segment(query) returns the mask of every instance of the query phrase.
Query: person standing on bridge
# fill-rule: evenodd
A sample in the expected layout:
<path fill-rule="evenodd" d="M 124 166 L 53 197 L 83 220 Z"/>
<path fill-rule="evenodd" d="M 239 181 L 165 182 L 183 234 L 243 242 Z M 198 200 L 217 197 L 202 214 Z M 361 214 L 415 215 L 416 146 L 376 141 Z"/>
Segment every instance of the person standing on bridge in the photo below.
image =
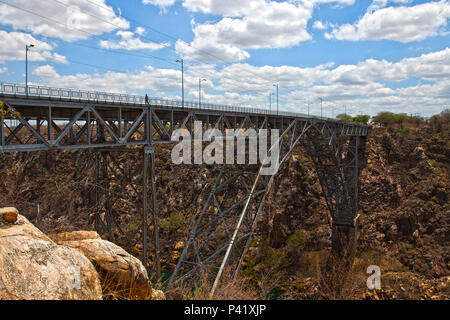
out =
<path fill-rule="evenodd" d="M 145 96 L 145 104 L 149 104 L 149 98 L 147 94 Z"/>

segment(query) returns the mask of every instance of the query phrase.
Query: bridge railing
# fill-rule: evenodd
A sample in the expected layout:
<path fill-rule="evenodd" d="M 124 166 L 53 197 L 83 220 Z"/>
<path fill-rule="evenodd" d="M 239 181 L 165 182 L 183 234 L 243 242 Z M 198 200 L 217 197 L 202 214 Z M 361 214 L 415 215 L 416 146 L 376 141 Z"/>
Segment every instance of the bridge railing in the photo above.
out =
<path fill-rule="evenodd" d="M 103 92 L 81 90 L 57 88 L 32 85 L 28 85 L 28 96 L 30 97 L 62 99 L 66 100 L 83 101 L 87 101 L 103 103 L 119 104 L 140 105 L 145 105 L 145 98 L 141 96 L 136 95 L 118 94 Z M 185 101 L 184 108 L 195 109 L 200 109 L 231 112 L 236 113 L 244 113 L 279 116 L 311 118 L 319 118 L 319 117 L 298 113 L 282 111 L 272 111 L 265 109 L 243 107 L 206 103 L 200 103 L 189 101 Z M 23 96 L 27 96 L 25 84 L 20 84 L 0 83 L 0 94 L 4 95 Z M 181 100 L 150 97 L 148 102 L 152 105 L 160 106 L 164 107 L 181 108 L 183 104 Z M 322 117 L 325 120 L 334 120 L 334 119 Z"/>

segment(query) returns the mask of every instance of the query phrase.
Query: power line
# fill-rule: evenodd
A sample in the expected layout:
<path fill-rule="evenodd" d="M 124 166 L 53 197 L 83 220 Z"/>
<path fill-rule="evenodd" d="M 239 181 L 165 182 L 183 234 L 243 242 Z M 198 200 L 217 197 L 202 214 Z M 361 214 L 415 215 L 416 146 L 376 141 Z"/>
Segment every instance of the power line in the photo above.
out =
<path fill-rule="evenodd" d="M 130 21 L 154 31 L 155 32 L 162 35 L 167 37 L 173 40 L 177 41 L 180 40 L 166 33 L 162 32 L 155 28 L 149 26 L 131 18 L 125 15 L 122 14 L 120 15 Z M 220 61 L 223 63 L 230 63 L 223 59 L 216 56 L 207 51 L 203 50 L 197 49 L 198 52 L 203 53 Z M 104 6 L 94 2 L 90 0 L 85 0 L 88 2 L 102 9 L 110 11 L 111 9 L 110 7 Z M 250 71 L 248 72 L 261 79 L 270 83 L 274 82 L 273 81 L 265 78 L 258 74 Z M 212 66 L 216 66 L 213 64 L 207 63 L 203 61 L 190 58 L 192 59 L 188 59 L 190 60 L 198 62 L 201 64 L 209 65 Z M 189 43 L 188 46 L 194 49 Z M 174 49 L 170 49 L 173 51 L 178 54 Z M 197 72 L 197 74 L 202 74 L 199 72 Z M 52 0 L 55 1 L 60 2 L 57 0 Z"/>
<path fill-rule="evenodd" d="M 96 38 L 106 41 L 109 40 L 82 29 L 72 28 L 61 22 L 53 19 L 14 5 L 1 0 L 0 1 L 1 3 L 29 13 L 37 16 L 43 19 L 60 25 L 69 30 L 73 30 L 84 33 Z M 166 59 L 147 54 L 140 55 L 129 53 L 113 51 L 107 49 L 74 43 L 70 43 L 71 45 L 75 45 L 117 54 L 140 57 L 146 57 L 162 61 L 171 65 L 177 66 L 176 64 Z M 173 36 L 169 35 L 154 28 L 132 19 L 123 15 L 127 19 L 154 31 L 169 38 L 176 40 Z M 121 27 L 92 14 L 82 11 L 86 14 L 94 18 L 111 25 L 117 28 L 122 29 Z M 82 63 L 67 59 L 69 61 L 75 63 L 116 72 L 116 69 L 109 68 Z M 202 72 L 195 70 L 194 74 L 206 76 L 204 72 L 208 75 L 207 77 L 217 78 L 216 75 L 206 70 Z M 247 73 L 251 74 L 269 83 L 274 82 L 256 73 L 247 70 Z M 109 11 L 110 8 L 88 0 L 85 0 L 90 3 Z M 224 62 L 227 63 L 226 61 L 203 50 L 197 50 L 200 52 L 204 53 Z M 209 65 L 215 67 L 215 65 L 194 59 L 189 59 L 204 65 Z M 52 0 L 67 7 L 69 6 L 57 0 Z M 154 40 L 142 36 L 142 38 L 147 39 L 150 41 L 155 42 Z M 177 53 L 174 49 L 170 48 L 173 52 Z"/>
<path fill-rule="evenodd" d="M 47 17 L 42 15 L 17 6 L 11 4 L 4 1 L 0 0 L 0 3 L 10 6 L 28 13 L 39 17 L 43 19 L 51 22 L 56 23 L 69 30 L 73 30 L 87 34 L 95 38 L 103 40 L 108 41 L 106 38 L 99 36 L 87 31 L 81 29 L 69 27 L 69 26 L 61 22 Z M 113 51 L 106 49 L 89 46 L 80 44 L 72 43 L 65 43 L 62 45 L 76 45 L 81 46 L 88 47 L 92 49 L 119 54 L 133 56 L 139 56 L 134 54 L 123 52 Z M 148 54 L 141 54 L 144 56 L 158 60 L 159 60 L 174 66 L 179 66 L 169 60 Z M 116 70 L 103 67 L 99 66 L 99 68 L 114 71 Z M 204 75 L 203 73 L 197 72 L 195 73 L 198 74 Z M 68 59 L 65 60 L 69 61 Z M 208 75 L 211 76 L 211 74 Z"/>
<path fill-rule="evenodd" d="M 0 0 L 0 3 L 10 6 L 22 11 L 32 14 L 41 18 L 48 21 L 59 24 L 60 25 L 69 30 L 73 30 L 87 34 L 95 38 L 100 39 L 104 41 L 108 41 L 109 40 L 105 38 L 84 30 L 72 27 L 70 27 L 66 24 L 48 17 L 39 14 L 23 8 L 13 5 L 2 0 Z M 158 57 L 148 54 L 141 54 L 150 57 L 151 58 L 167 62 L 175 65 L 175 64 L 168 60 L 163 58 Z"/>
<path fill-rule="evenodd" d="M 161 31 L 155 28 L 149 26 L 122 14 L 120 15 L 125 18 L 127 18 L 126 19 L 135 23 L 139 25 L 147 28 L 157 33 L 175 41 L 177 41 L 180 39 L 175 37 Z M 227 63 L 226 61 L 204 50 L 198 50 L 198 51 L 225 63 Z M 110 9 L 109 7 L 101 5 L 90 0 L 85 0 L 88 2 L 96 6 L 104 9 L 109 11 Z M 206 64 L 205 62 L 196 60 L 195 59 L 191 59 L 191 60 Z M 188 46 L 192 48 L 192 46 L 188 44 Z M 56 1 L 58 0 L 53 0 Z"/>
<path fill-rule="evenodd" d="M 150 56 L 141 54 L 137 54 L 126 52 L 116 51 L 99 47 L 92 46 L 84 44 L 76 43 L 70 43 L 59 40 L 62 46 L 72 45 L 75 46 L 83 47 L 95 50 L 102 51 L 115 54 L 130 56 L 143 58 L 150 59 L 154 59 L 159 60 L 165 63 L 176 66 L 176 64 L 169 61 L 163 58 L 162 58 L 155 56 Z"/>
<path fill-rule="evenodd" d="M 123 29 L 122 27 L 102 18 L 98 16 L 85 11 L 79 10 L 79 11 L 96 19 L 103 22 L 108 24 L 118 29 Z M 142 35 L 141 34 L 141 38 L 142 38 L 149 41 L 154 43 L 158 43 L 159 42 L 155 40 Z M 58 0 L 51 0 L 58 3 L 70 9 L 71 5 L 66 4 Z"/>

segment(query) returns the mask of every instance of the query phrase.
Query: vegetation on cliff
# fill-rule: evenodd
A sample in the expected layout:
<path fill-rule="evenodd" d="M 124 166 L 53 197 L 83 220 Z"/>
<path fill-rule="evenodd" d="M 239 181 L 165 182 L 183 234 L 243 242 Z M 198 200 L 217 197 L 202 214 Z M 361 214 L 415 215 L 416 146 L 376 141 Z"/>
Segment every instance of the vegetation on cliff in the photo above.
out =
<path fill-rule="evenodd" d="M 390 114 L 380 114 L 372 120 L 387 127 L 373 128 L 367 147 L 368 164 L 362 173 L 360 200 L 360 234 L 357 254 L 351 271 L 340 293 L 329 290 L 323 285 L 324 267 L 330 248 L 330 218 L 313 165 L 302 146 L 298 146 L 281 169 L 267 198 L 260 224 L 251 244 L 238 282 L 225 284 L 221 294 L 229 297 L 271 299 L 324 299 L 336 298 L 359 299 L 449 299 L 449 238 L 450 213 L 449 202 L 450 136 L 449 111 L 444 112 L 427 120 Z M 49 152 L 0 154 L 0 206 L 15 206 L 46 234 L 93 229 L 96 208 L 94 152 L 90 151 Z M 157 152 L 158 213 L 160 218 L 162 268 L 168 273 L 173 269 L 191 229 L 195 217 L 201 208 L 218 168 L 208 166 L 173 166 L 170 161 L 170 150 L 168 146 L 159 146 Z M 141 238 L 141 215 L 119 194 L 124 187 L 131 196 L 137 197 L 132 187 L 113 180 L 110 184 L 114 210 L 125 234 L 131 239 L 132 246 L 119 231 L 115 234 L 116 242 L 138 257 L 142 253 Z M 382 291 L 369 292 L 366 285 L 368 265 L 379 265 L 382 272 Z M 139 154 L 117 154 L 117 162 L 128 171 L 134 182 L 139 180 L 139 173 L 132 170 L 139 161 Z M 151 255 L 149 268 L 155 259 Z"/>

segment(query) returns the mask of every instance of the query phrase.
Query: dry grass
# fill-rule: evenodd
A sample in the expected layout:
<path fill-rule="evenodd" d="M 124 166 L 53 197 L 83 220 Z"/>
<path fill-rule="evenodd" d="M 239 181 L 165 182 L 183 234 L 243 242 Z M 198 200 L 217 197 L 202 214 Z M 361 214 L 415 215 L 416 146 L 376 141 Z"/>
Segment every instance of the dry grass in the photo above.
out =
<path fill-rule="evenodd" d="M 260 298 L 257 291 L 253 287 L 248 279 L 238 276 L 234 279 L 231 278 L 233 273 L 229 270 L 225 270 L 223 275 L 222 280 L 216 290 L 214 296 L 210 295 L 213 282 L 207 274 L 202 278 L 193 286 L 186 283 L 179 283 L 167 293 L 172 300 L 257 300 Z"/>
<path fill-rule="evenodd" d="M 135 277 L 130 281 L 129 279 L 125 280 L 124 277 L 120 277 L 116 274 L 110 273 L 97 269 L 101 279 L 102 291 L 104 300 L 152 300 L 153 292 L 152 287 L 150 283 L 146 284 L 138 283 Z"/>

